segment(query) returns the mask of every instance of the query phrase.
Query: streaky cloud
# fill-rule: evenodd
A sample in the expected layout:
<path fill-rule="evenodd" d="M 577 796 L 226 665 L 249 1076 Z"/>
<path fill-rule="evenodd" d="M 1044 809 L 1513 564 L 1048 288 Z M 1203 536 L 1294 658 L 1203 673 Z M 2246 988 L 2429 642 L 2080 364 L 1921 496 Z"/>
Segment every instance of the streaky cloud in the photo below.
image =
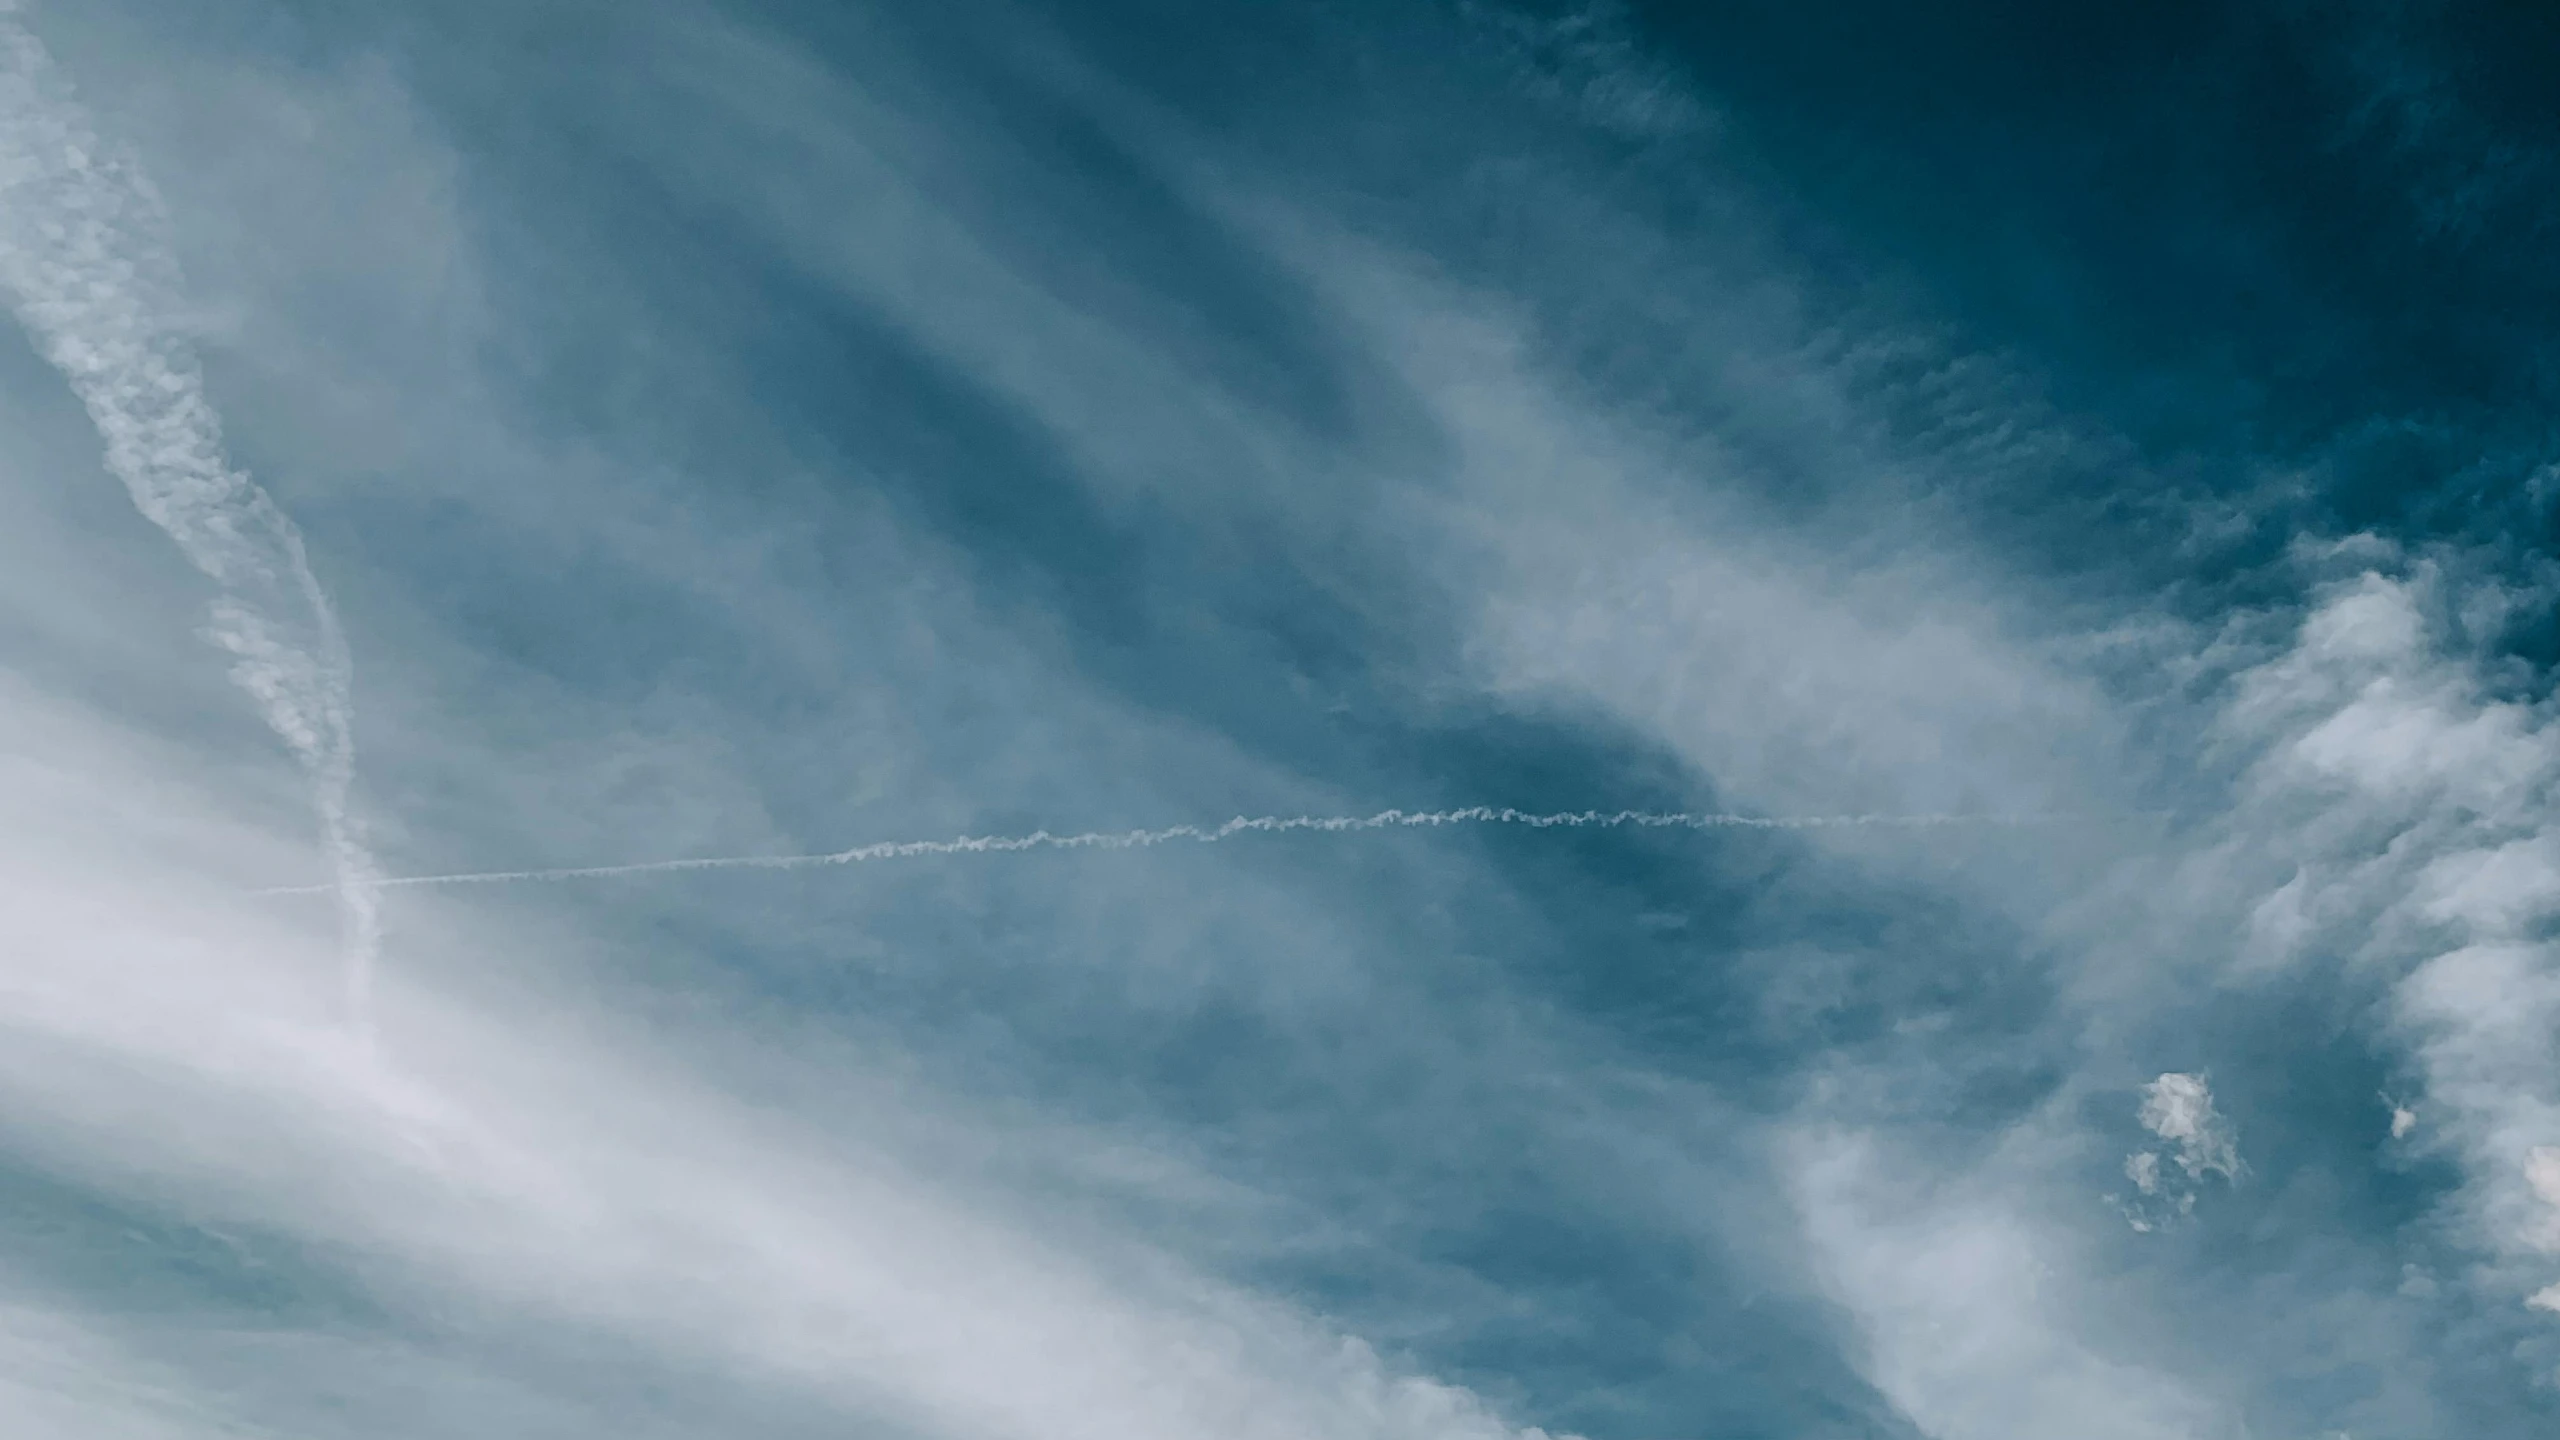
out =
<path fill-rule="evenodd" d="M 375 862 L 359 834 L 350 804 L 354 778 L 351 660 L 341 625 L 309 562 L 301 533 L 266 492 L 224 456 L 220 418 L 205 393 L 202 370 L 169 309 L 178 267 L 158 238 L 166 229 L 161 198 L 135 161 L 100 136 L 46 48 L 7 5 L 0 5 L 0 281 L 21 324 L 80 399 L 104 443 L 105 462 L 137 505 L 217 587 L 206 636 L 233 656 L 232 675 L 308 775 L 341 915 L 346 1005 L 351 1022 L 366 1028 L 380 939 Z"/>

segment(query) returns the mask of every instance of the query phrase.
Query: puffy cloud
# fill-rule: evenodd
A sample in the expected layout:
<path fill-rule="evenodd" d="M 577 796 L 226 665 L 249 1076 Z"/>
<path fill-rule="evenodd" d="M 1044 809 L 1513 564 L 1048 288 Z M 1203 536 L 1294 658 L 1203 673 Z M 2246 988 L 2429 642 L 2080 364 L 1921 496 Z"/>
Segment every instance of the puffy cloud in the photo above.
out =
<path fill-rule="evenodd" d="M 2123 1172 L 2136 1188 L 2133 1198 L 2120 1202 L 2127 1222 L 2139 1233 L 2150 1233 L 2193 1214 L 2198 1200 L 2197 1186 L 2210 1174 L 2232 1181 L 2242 1172 L 2235 1129 L 2217 1110 L 2204 1076 L 2170 1071 L 2142 1087 L 2136 1117 L 2143 1127 L 2170 1146 L 2166 1159 L 2175 1164 L 2177 1174 L 2165 1170 L 2163 1154 L 2147 1149 L 2127 1156 Z"/>
<path fill-rule="evenodd" d="M 2242 673 L 2225 725 L 2261 749 L 2229 825 L 2233 846 L 2292 861 L 2295 877 L 2257 902 L 2261 915 L 2280 915 L 2294 954 L 2316 932 L 2339 957 L 2388 978 L 2388 1016 L 2426 1089 L 2393 1109 L 2391 1134 L 2405 1140 L 2415 1131 L 2421 1097 L 2430 1115 L 2430 1139 L 2460 1158 L 2467 1178 L 2458 1204 L 2470 1235 L 2514 1294 L 2536 1289 L 2540 1257 L 2560 1251 L 2560 1175 L 2546 1158 L 2560 1132 L 2560 1058 L 2548 1041 L 2560 1019 L 2560 951 L 2538 935 L 2560 908 L 2560 837 L 2548 802 L 2560 778 L 2560 728 L 2548 700 L 2529 702 L 2493 681 L 2445 618 L 2463 612 L 2467 585 L 2449 562 L 2402 562 L 2327 586 L 2285 651 Z M 2163 1102 L 2162 1114 L 2187 1129 L 2196 1115 L 2182 1091 Z"/>
<path fill-rule="evenodd" d="M 2143 1196 L 2157 1194 L 2161 1186 L 2160 1157 L 2156 1152 L 2142 1151 L 2128 1156 L 2124 1168 L 2125 1173 Z"/>
<path fill-rule="evenodd" d="M 2207 1083 L 2201 1075 L 2167 1072 L 2143 1087 L 2138 1119 L 2152 1133 L 2175 1146 L 2175 1159 L 2190 1179 L 2201 1179 L 2209 1173 L 2235 1179 L 2240 1167 L 2235 1131 L 2216 1109 Z"/>

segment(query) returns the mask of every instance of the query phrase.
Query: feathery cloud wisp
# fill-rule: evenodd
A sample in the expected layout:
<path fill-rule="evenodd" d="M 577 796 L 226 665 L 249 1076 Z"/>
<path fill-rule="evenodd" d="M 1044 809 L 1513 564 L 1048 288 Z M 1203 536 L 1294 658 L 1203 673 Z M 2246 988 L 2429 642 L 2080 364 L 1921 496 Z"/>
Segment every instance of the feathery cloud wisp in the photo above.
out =
<path fill-rule="evenodd" d="M 309 562 L 301 534 L 262 488 L 229 463 L 199 365 L 167 308 L 176 268 L 154 238 L 163 223 L 157 194 L 135 163 L 98 135 L 41 42 L 10 14 L 0 9 L 0 279 L 21 322 L 83 402 L 105 446 L 106 468 L 125 484 L 135 503 L 217 587 L 208 636 L 234 657 L 232 675 L 308 774 L 342 917 L 347 1010 L 364 1027 L 380 938 L 375 866 L 350 808 L 354 774 L 350 657 L 338 619 Z"/>

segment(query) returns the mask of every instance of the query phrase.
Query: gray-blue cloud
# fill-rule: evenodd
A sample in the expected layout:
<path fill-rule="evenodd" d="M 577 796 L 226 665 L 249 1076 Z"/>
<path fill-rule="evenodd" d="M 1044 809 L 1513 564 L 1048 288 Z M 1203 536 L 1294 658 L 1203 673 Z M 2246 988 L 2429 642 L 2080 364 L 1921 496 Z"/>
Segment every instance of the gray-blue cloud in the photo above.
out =
<path fill-rule="evenodd" d="M 324 914 L 269 889 L 320 873 L 292 771 L 187 635 L 204 594 L 107 488 L 96 440 L 32 346 L 0 362 L 12 524 L 0 528 L 0 1110 L 0 1397 L 47 1435 L 796 1433 L 1435 1436 L 2540 1435 L 2553 1415 L 2551 1117 L 2547 694 L 2539 341 L 2551 273 L 2531 245 L 2533 139 L 2489 32 L 2408 10 L 2317 28 L 2282 7 L 2110 17 L 1408 6 L 119 3 L 26 16 L 165 196 L 184 297 L 168 311 L 238 461 L 299 524 L 354 651 L 363 820 L 396 874 L 545 871 L 961 835 L 1152 832 L 1227 818 L 1410 811 L 2069 812 L 2039 827 L 1405 827 L 548 886 L 388 890 L 378 1050 L 343 1034 Z"/>

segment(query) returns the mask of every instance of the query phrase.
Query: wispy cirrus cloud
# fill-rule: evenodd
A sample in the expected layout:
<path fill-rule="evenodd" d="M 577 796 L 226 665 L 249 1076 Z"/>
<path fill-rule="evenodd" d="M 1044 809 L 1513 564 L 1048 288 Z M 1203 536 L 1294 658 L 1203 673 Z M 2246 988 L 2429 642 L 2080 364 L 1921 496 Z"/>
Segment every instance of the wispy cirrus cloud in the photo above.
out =
<path fill-rule="evenodd" d="M 178 1397 L 135 1425 L 506 1432 L 1640 1436 L 1685 1426 L 1787 1434 L 2539 1434 L 2529 1363 L 2541 1274 L 2532 1010 L 2540 918 L 2533 682 L 2454 643 L 2490 597 L 2367 546 L 2348 574 L 2239 566 L 2324 483 L 2294 455 L 2167 455 L 2089 404 L 2123 379 L 2013 348 L 1838 258 L 1749 98 L 1687 92 L 1651 18 L 1225 13 L 668 4 L 283 7 L 217 0 L 179 26 L 151 0 L 115 0 L 41 22 L 163 184 L 226 441 L 294 511 L 366 664 L 366 768 L 384 850 L 407 875 L 668 872 L 651 885 L 384 889 L 400 939 L 371 1056 L 336 1034 L 303 908 L 241 893 L 312 869 L 269 776 L 219 726 L 227 700 L 156 646 L 180 604 L 131 584 L 160 553 L 64 498 L 92 476 L 38 366 L 11 371 L 13 510 L 5 827 L 8 1251 L 96 1380 Z M 2243 1130 L 2251 1182 L 2140 1238 L 2104 1200 L 2132 1147 L 2164 1190 L 2237 1171 Z M 1718 818 L 2021 811 L 2093 817 L 2058 827 L 1688 824 Z M 862 836 L 925 837 L 899 866 L 774 870 Z M 1224 843 L 1339 825 L 1350 844 Z M 2387 1142 L 2377 1091 L 2426 1117 Z"/>
<path fill-rule="evenodd" d="M 85 404 L 105 443 L 107 465 L 141 509 L 217 587 L 208 637 L 235 657 L 233 676 L 307 771 L 345 926 L 347 1001 L 351 1023 L 365 1026 L 381 935 L 372 883 L 377 872 L 350 805 L 355 776 L 350 659 L 338 618 L 311 568 L 301 533 L 265 493 L 223 455 L 220 422 L 204 392 L 201 370 L 169 312 L 180 282 L 157 234 L 167 225 L 156 193 L 132 156 L 97 135 L 43 46 L 13 15 L 0 11 L 0 136 L 0 196 L 9 222 L 0 235 L 0 274 L 16 313 Z"/>

